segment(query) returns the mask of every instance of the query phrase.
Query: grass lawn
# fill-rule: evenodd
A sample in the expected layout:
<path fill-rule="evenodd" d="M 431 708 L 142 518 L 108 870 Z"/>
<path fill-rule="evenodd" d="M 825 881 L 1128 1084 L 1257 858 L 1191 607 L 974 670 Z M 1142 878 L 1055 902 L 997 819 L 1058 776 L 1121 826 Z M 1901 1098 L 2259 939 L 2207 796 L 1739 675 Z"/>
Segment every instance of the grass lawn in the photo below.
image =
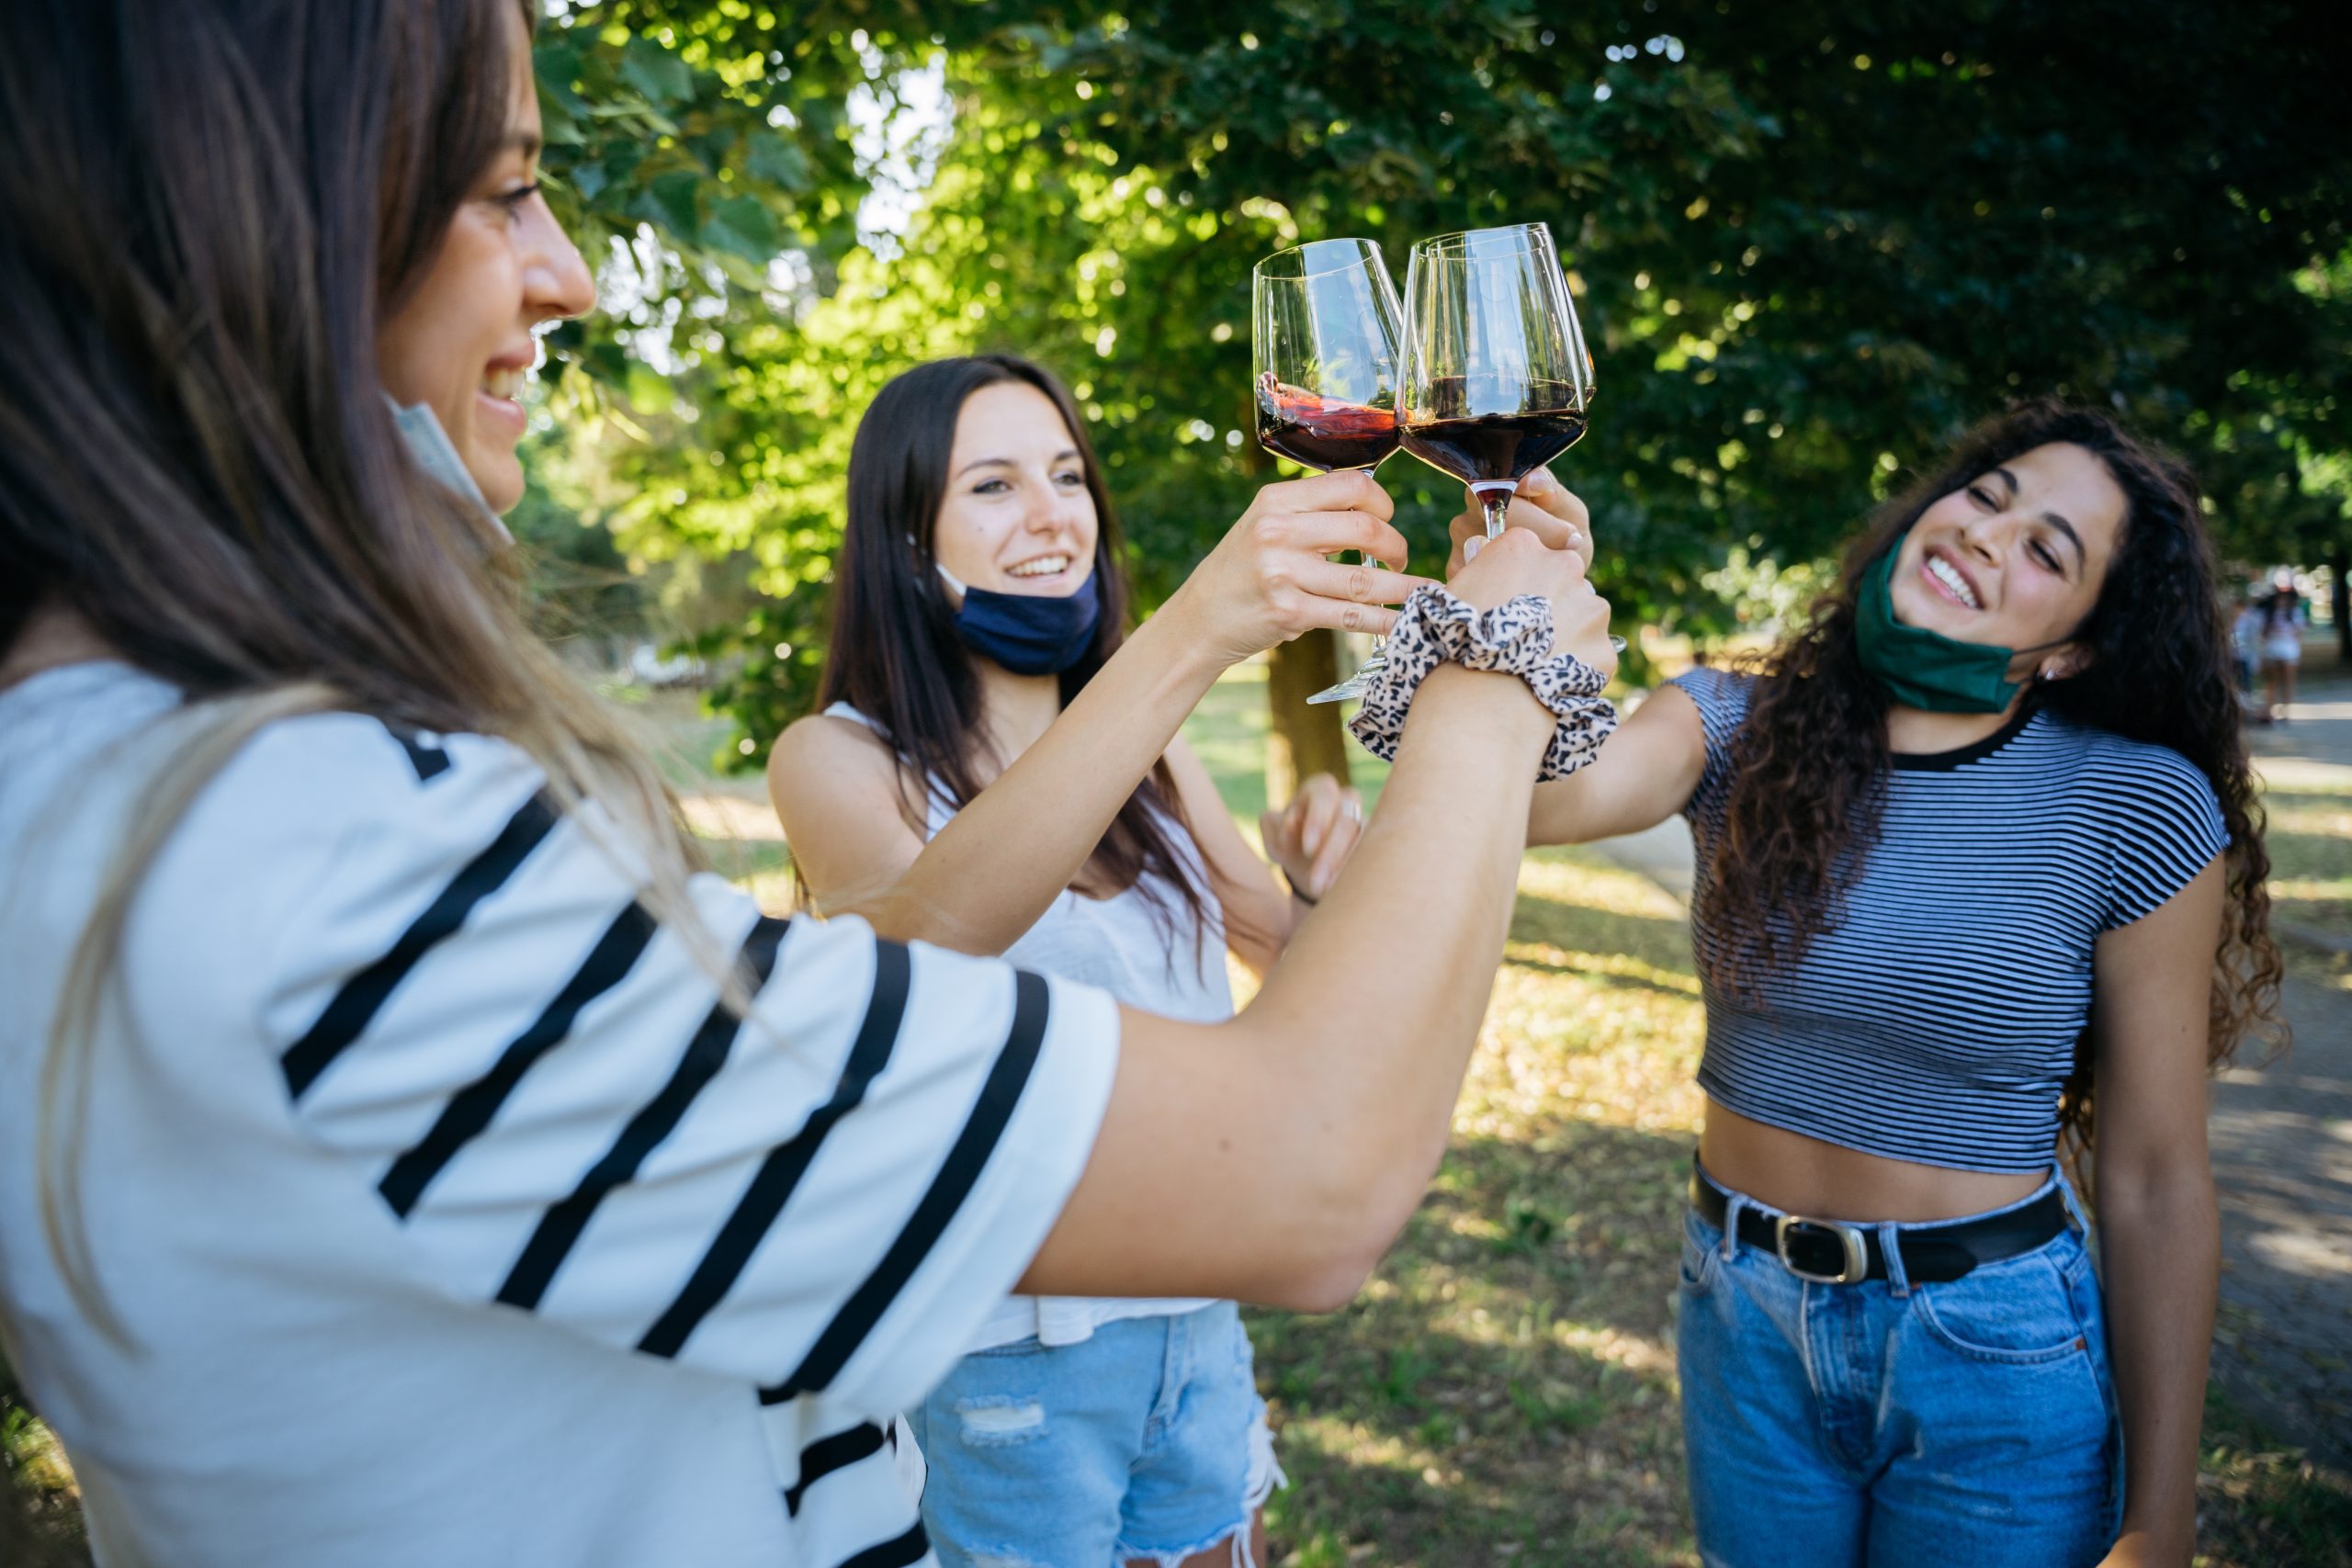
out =
<path fill-rule="evenodd" d="M 1274 1562 L 1287 1568 L 1695 1564 L 1688 1525 L 1671 1343 L 1681 1188 L 1702 1104 L 1693 1081 L 1704 1027 L 1681 909 L 1654 885 L 1585 851 L 1541 851 L 1525 861 L 1505 961 L 1456 1117 L 1453 1146 L 1421 1208 L 1358 1302 L 1325 1317 L 1252 1312 L 1260 1384 L 1272 1404 L 1290 1486 L 1270 1505 Z M 2310 1568 L 2352 1562 L 2352 1496 L 2344 1481 L 2282 1451 L 2218 1397 L 2209 1405 L 2200 1503 L 2207 1568 Z M 2352 798 L 2330 783 L 2278 774 L 2270 801 L 2281 907 L 2304 921 L 2352 931 Z M 725 734 L 667 698 L 653 719 L 679 740 L 678 781 L 696 794 L 689 807 L 719 866 L 780 905 L 784 856 L 756 781 L 714 781 L 702 765 Z M 1263 804 L 1264 671 L 1243 666 L 1215 690 L 1186 729 L 1247 833 Z M 17 1405 L 0 1367 L 0 1458 L 46 1517 L 72 1527 L 70 1471 L 39 1423 Z M 1374 799 L 1385 768 L 1356 750 L 1356 785 Z"/>

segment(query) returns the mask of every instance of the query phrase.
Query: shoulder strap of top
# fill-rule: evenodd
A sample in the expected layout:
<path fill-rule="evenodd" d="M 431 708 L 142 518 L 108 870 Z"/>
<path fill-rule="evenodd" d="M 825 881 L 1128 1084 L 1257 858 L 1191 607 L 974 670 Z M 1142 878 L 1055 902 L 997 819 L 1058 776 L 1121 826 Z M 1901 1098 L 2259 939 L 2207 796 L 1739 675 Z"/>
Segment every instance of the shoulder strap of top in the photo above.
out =
<path fill-rule="evenodd" d="M 854 721 L 879 735 L 883 732 L 879 723 L 845 701 L 836 701 L 822 710 L 823 716 Z"/>
<path fill-rule="evenodd" d="M 936 777 L 928 781 L 926 837 L 935 836 L 955 814 L 955 807 Z M 822 710 L 824 716 L 850 720 L 865 727 L 888 745 L 889 737 L 878 721 L 844 701 L 837 701 Z"/>

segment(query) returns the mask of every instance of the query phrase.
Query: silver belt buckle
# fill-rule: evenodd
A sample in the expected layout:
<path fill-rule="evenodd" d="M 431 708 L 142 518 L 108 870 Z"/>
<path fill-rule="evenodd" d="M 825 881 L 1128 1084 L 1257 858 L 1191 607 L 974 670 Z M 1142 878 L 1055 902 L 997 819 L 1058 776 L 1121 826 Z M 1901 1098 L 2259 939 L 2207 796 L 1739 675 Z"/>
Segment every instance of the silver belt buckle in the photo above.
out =
<path fill-rule="evenodd" d="M 1784 1214 L 1776 1217 L 1775 1242 L 1779 1259 L 1790 1272 L 1808 1281 L 1838 1284 L 1860 1282 L 1867 1279 L 1868 1257 L 1863 1228 L 1849 1223 Z M 1797 1266 L 1791 1258 L 1789 1243 L 1792 1227 L 1805 1226 L 1832 1233 L 1842 1242 L 1846 1267 L 1838 1273 L 1830 1274 L 1816 1273 Z"/>

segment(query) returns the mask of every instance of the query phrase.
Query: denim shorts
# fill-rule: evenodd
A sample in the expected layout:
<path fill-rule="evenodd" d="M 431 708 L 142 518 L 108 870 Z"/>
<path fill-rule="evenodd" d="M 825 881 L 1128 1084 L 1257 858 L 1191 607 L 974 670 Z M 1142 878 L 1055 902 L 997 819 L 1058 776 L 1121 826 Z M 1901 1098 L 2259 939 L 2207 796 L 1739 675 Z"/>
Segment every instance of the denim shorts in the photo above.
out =
<path fill-rule="evenodd" d="M 1698 1542 L 1707 1568 L 2070 1568 L 2098 1564 L 2118 1536 L 2123 1503 L 2121 1436 L 2098 1279 L 2077 1224 L 2038 1249 L 1979 1267 L 1951 1283 L 1910 1284 L 1899 1278 L 1847 1284 L 1812 1283 L 1790 1272 L 1772 1252 L 1734 1242 L 1694 1211 L 1686 1213 L 1677 1334 L 1683 1420 Z"/>
<path fill-rule="evenodd" d="M 1082 1342 L 1048 1348 L 1031 1338 L 968 1355 L 908 1418 L 930 1468 L 921 1507 L 943 1568 L 1108 1568 L 1138 1558 L 1172 1567 L 1185 1557 L 1231 1541 L 1234 1562 L 1246 1565 L 1251 1517 L 1282 1478 L 1253 1378 L 1251 1348 L 1233 1303 L 1219 1303 L 1190 1313 L 1109 1321 Z"/>

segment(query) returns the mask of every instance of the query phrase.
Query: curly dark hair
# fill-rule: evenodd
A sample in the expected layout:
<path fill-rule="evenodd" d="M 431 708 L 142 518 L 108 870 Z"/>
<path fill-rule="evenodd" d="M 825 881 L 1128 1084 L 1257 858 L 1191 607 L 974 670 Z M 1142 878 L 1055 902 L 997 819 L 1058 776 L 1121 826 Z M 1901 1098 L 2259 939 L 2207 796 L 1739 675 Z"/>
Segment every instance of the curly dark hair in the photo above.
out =
<path fill-rule="evenodd" d="M 2042 445 L 2073 444 L 2098 457 L 2128 501 L 2121 536 L 2093 609 L 2073 639 L 2091 656 L 2078 674 L 2033 687 L 2025 698 L 2079 724 L 2174 750 L 2201 770 L 2218 797 L 2231 839 L 2224 863 L 2228 903 L 2210 999 L 2209 1062 L 2218 1067 L 2255 1033 L 2283 1040 L 2277 1012 L 2281 961 L 2267 931 L 2269 863 L 2254 777 L 2245 748 L 2214 557 L 2194 475 L 2181 463 L 2141 442 L 2099 411 L 2043 400 L 2019 404 L 1966 434 L 1934 471 L 1882 508 L 1848 552 L 1838 585 L 1815 601 L 1806 625 L 1749 666 L 1758 679 L 1747 717 L 1735 738 L 1725 820 L 1695 913 L 1713 940 L 1700 945 L 1713 982 L 1752 994 L 1754 976 L 1800 959 L 1814 939 L 1838 925 L 1845 896 L 1875 839 L 1889 772 L 1888 699 L 1860 661 L 1856 637 L 1859 585 L 1933 502 L 2008 460 Z M 2094 1137 L 2094 1075 L 2086 1030 L 2061 1103 L 2062 1139 L 2073 1155 L 2088 1153 Z"/>

